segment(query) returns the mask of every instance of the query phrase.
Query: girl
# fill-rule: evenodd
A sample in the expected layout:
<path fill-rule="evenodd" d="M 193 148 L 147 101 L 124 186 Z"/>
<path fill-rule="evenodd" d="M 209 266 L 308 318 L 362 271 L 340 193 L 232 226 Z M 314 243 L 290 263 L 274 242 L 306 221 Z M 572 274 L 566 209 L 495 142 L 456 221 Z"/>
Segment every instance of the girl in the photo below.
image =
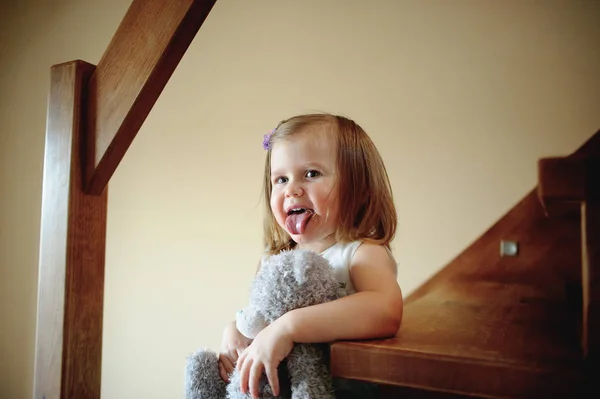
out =
<path fill-rule="evenodd" d="M 275 393 L 279 395 L 278 365 L 290 352 L 294 343 L 320 343 L 341 340 L 373 339 L 396 335 L 402 319 L 402 294 L 396 280 L 396 263 L 390 251 L 390 243 L 395 234 L 397 220 L 388 176 L 378 151 L 364 130 L 353 121 L 343 117 L 327 114 L 298 115 L 282 122 L 272 132 L 265 136 L 263 144 L 267 152 L 265 165 L 264 192 L 266 198 L 265 237 L 267 255 L 297 248 L 306 248 L 322 254 L 331 264 L 335 270 L 345 295 L 336 301 L 291 311 L 261 331 L 252 342 L 236 331 L 235 323 L 228 325 L 224 333 L 220 359 L 221 375 L 225 381 L 236 363 L 241 375 L 241 389 L 257 398 L 259 378 L 264 371 Z"/>

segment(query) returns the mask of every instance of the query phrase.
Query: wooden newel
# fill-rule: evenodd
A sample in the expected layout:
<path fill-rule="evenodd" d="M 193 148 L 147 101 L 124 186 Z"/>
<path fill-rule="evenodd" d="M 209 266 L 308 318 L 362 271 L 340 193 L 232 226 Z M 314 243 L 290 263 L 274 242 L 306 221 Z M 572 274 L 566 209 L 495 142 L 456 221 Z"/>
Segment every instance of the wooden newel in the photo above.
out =
<path fill-rule="evenodd" d="M 40 239 L 38 296 L 34 388 L 34 399 L 76 398 L 99 399 L 100 395 L 105 244 L 107 205 L 107 190 L 100 196 L 90 196 L 83 193 L 82 155 L 83 143 L 82 126 L 86 85 L 95 67 L 82 61 L 74 61 L 52 67 L 48 110 L 43 179 L 41 231 Z"/>

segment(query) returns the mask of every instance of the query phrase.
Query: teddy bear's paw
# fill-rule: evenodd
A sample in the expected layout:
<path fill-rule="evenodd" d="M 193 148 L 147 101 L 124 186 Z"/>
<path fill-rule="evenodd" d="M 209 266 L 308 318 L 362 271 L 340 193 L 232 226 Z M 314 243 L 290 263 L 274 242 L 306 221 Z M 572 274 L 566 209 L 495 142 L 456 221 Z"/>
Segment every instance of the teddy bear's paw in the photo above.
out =
<path fill-rule="evenodd" d="M 188 356 L 186 366 L 185 395 L 185 399 L 224 399 L 226 392 L 226 384 L 220 376 L 219 371 L 218 358 L 217 354 L 209 350 L 200 350 Z"/>
<path fill-rule="evenodd" d="M 230 376 L 230 381 L 226 388 L 226 399 L 251 399 L 251 395 L 243 393 L 240 386 L 241 384 L 241 377 L 238 370 L 235 368 L 233 372 Z"/>
<path fill-rule="evenodd" d="M 244 394 L 241 390 L 240 385 L 241 385 L 240 381 L 241 377 L 236 368 L 230 377 L 230 382 L 227 386 L 227 390 L 226 399 L 250 399 L 253 397 L 249 394 Z M 260 380 L 259 389 L 259 399 L 281 399 L 288 398 L 285 396 L 274 396 L 272 392 L 271 387 L 268 383 L 266 377 L 263 375 Z"/>
<path fill-rule="evenodd" d="M 325 353 L 321 345 L 311 344 L 296 344 L 287 359 L 291 382 L 292 399 L 334 399 L 335 395 L 333 389 L 331 376 L 327 366 Z"/>

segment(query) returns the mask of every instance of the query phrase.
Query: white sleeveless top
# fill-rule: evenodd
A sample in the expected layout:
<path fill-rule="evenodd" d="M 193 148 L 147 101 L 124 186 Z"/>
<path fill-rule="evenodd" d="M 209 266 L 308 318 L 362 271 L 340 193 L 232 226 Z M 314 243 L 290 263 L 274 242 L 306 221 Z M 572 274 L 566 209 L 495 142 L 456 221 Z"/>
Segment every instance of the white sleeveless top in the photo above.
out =
<path fill-rule="evenodd" d="M 354 242 L 342 243 L 337 243 L 326 249 L 320 253 L 324 258 L 328 260 L 335 272 L 337 279 L 340 284 L 339 295 L 344 296 L 353 294 L 356 292 L 350 277 L 350 266 L 355 252 L 362 243 L 361 241 L 352 241 Z"/>
<path fill-rule="evenodd" d="M 321 252 L 320 255 L 324 257 L 330 264 L 334 270 L 337 279 L 340 285 L 339 292 L 340 296 L 342 297 L 353 294 L 356 292 L 350 276 L 350 267 L 354 255 L 356 251 L 362 243 L 362 241 L 351 241 L 353 242 L 342 243 L 338 242 Z M 394 260 L 394 258 L 390 250 L 386 248 L 390 257 Z M 269 256 L 265 253 L 262 259 L 263 262 Z M 397 274 L 397 269 L 393 271 Z"/>

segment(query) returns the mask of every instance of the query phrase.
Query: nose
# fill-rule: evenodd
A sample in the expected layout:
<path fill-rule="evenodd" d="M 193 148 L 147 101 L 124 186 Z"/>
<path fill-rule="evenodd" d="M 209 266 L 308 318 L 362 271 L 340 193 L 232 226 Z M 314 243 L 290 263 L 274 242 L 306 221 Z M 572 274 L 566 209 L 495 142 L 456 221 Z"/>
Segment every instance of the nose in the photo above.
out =
<path fill-rule="evenodd" d="M 286 197 L 299 197 L 303 195 L 304 191 L 301 185 L 296 182 L 292 181 L 291 181 L 286 185 L 286 189 L 285 193 Z"/>

